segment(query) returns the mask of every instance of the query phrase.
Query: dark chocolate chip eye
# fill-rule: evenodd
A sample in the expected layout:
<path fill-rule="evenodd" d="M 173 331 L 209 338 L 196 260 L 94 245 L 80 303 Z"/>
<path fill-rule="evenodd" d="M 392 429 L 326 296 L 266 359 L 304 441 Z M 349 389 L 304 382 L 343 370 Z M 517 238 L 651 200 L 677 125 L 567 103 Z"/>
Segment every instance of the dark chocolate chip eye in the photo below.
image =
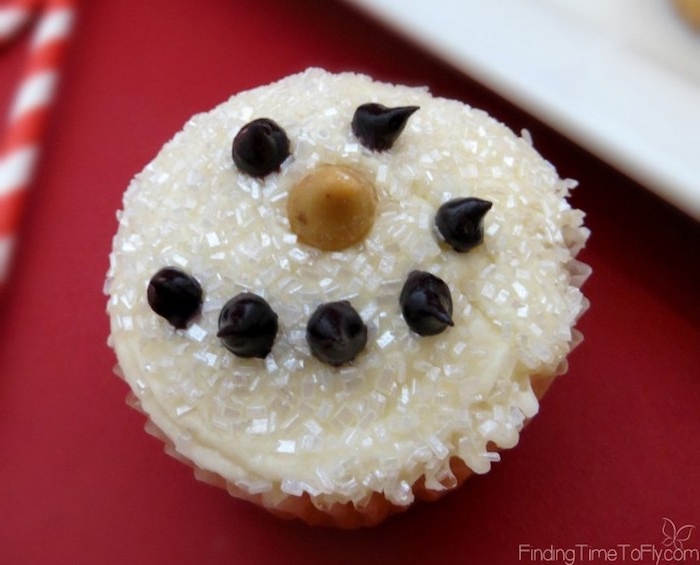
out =
<path fill-rule="evenodd" d="M 396 140 L 403 131 L 410 116 L 420 108 L 416 106 L 409 106 L 389 108 L 377 103 L 368 103 L 359 106 L 355 111 L 352 122 L 352 131 L 361 143 L 370 150 L 383 151 L 391 148 Z"/>
<path fill-rule="evenodd" d="M 277 170 L 290 153 L 290 142 L 285 131 L 273 120 L 266 118 L 259 118 L 245 125 L 234 138 L 232 146 L 232 156 L 235 164 L 242 171 L 254 177 L 263 177 Z"/>
<path fill-rule="evenodd" d="M 307 326 L 306 337 L 312 353 L 319 360 L 333 366 L 339 366 L 355 358 L 364 348 L 367 342 L 367 328 L 357 312 L 348 301 L 338 301 L 320 305 L 309 319 Z"/>
<path fill-rule="evenodd" d="M 483 240 L 483 218 L 492 206 L 492 202 L 473 197 L 467 197 L 450 200 L 442 205 L 438 210 L 435 220 L 436 226 L 445 241 L 459 252 L 465 252 L 480 244 Z"/>
<path fill-rule="evenodd" d="M 217 337 L 219 337 L 226 348 L 237 356 L 247 358 L 251 357 L 264 358 L 271 351 L 278 329 L 278 317 L 264 298 L 252 293 L 246 292 L 237 295 L 229 300 L 223 307 L 219 315 Z"/>
<path fill-rule="evenodd" d="M 190 275 L 174 267 L 166 267 L 159 270 L 150 280 L 147 291 L 147 298 L 149 305 L 154 312 L 167 320 L 173 326 L 178 329 L 184 329 L 199 312 L 201 307 L 203 294 L 202 288 L 196 279 Z"/>
<path fill-rule="evenodd" d="M 401 292 L 399 300 L 403 316 L 406 322 L 411 329 L 420 335 L 426 336 L 439 334 L 449 326 L 454 326 L 451 318 L 453 307 L 450 290 L 443 280 L 427 272 L 415 270 L 409 274 Z"/>

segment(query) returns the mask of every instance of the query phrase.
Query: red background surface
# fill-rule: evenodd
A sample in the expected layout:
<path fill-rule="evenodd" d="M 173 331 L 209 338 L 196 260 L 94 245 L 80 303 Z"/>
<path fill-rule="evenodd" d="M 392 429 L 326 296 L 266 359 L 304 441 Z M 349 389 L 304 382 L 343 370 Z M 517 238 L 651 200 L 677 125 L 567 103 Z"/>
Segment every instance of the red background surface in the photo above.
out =
<path fill-rule="evenodd" d="M 697 224 L 504 100 L 341 3 L 306 0 L 236 0 L 83 2 L 40 168 L 25 215 L 11 284 L 0 308 L 0 563 L 165 563 L 473 563 L 490 564 L 532 562 L 520 547 L 570 548 L 582 543 L 591 548 L 664 546 L 663 518 L 696 526 L 685 548 L 700 548 L 700 310 L 698 297 L 700 230 Z M 586 210 L 593 236 L 582 256 L 595 270 L 585 289 L 593 305 L 580 324 L 587 340 L 571 355 L 571 371 L 555 384 L 516 448 L 505 453 L 502 462 L 437 503 L 420 505 L 374 529 L 344 532 L 281 521 L 194 479 L 189 469 L 162 453 L 162 445 L 142 431 L 143 417 L 125 405 L 126 385 L 112 374 L 113 354 L 105 345 L 108 329 L 102 285 L 121 195 L 131 176 L 142 168 L 192 113 L 206 110 L 236 92 L 312 66 L 368 72 L 379 79 L 431 86 L 432 91 L 484 108 L 517 131 L 528 127 L 540 152 L 557 165 L 561 175 L 580 179 L 573 203 Z M 25 59 L 28 36 L 0 57 L 0 108 L 7 108 Z"/>

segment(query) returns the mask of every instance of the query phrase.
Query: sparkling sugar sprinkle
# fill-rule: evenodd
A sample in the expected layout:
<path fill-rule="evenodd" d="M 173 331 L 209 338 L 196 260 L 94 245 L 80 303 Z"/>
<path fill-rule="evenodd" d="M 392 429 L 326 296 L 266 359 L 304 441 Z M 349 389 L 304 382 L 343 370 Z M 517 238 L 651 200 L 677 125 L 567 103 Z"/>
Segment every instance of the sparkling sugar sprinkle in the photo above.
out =
<path fill-rule="evenodd" d="M 271 504 L 286 495 L 307 492 L 319 508 L 350 500 L 360 506 L 379 490 L 393 503 L 405 506 L 413 500 L 411 485 L 422 475 L 434 489 L 455 483 L 448 461 L 458 455 L 476 472 L 486 472 L 498 457 L 486 445 L 514 446 L 524 422 L 538 411 L 528 375 L 554 375 L 571 348 L 571 327 L 588 305 L 578 288 L 590 272 L 573 258 L 587 238 L 581 212 L 571 209 L 565 199 L 574 183 L 559 179 L 553 167 L 534 152 L 528 136 L 518 137 L 482 112 L 453 101 L 431 98 L 427 91 L 375 83 L 360 75 L 331 75 L 315 68 L 272 85 L 239 94 L 206 114 L 195 115 L 126 190 L 107 283 L 113 343 L 125 379 L 154 423 L 172 440 L 187 436 L 177 447 L 184 456 Z M 342 164 L 363 170 L 375 183 L 379 204 L 375 226 L 363 242 L 340 252 L 327 253 L 301 245 L 290 231 L 285 206 L 290 188 L 318 163 Z M 279 333 L 266 359 L 240 359 L 227 352 L 216 337 L 219 309 L 229 298 L 246 289 L 265 298 L 279 316 Z M 313 358 L 303 336 L 307 319 L 321 302 L 349 299 L 368 327 L 368 346 L 352 363 L 334 369 Z M 410 332 L 401 316 L 397 297 L 407 274 L 413 269 L 428 270 L 448 283 L 455 303 L 454 326 L 438 336 L 422 338 Z M 282 125 L 290 138 L 292 152 L 278 171 L 261 180 L 241 175 L 230 161 L 231 138 L 249 119 L 265 115 Z M 143 292 L 149 277 L 164 265 L 179 265 L 200 281 L 205 297 L 201 315 L 185 330 L 175 330 L 149 310 Z M 447 198 L 472 195 L 494 203 L 484 220 L 484 243 L 464 255 L 445 248 L 433 228 L 434 213 Z M 420 106 L 391 150 L 377 153 L 358 145 L 349 128 L 354 109 L 366 101 Z"/>

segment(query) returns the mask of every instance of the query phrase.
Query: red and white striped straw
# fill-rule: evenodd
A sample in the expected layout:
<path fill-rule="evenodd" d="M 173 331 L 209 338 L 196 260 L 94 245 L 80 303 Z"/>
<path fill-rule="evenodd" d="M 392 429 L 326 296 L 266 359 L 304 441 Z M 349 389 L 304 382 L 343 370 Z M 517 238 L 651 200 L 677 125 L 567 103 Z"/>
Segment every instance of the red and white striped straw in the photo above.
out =
<path fill-rule="evenodd" d="M 39 0 L 15 0 L 0 7 L 0 49 L 9 43 L 14 37 L 25 25 L 29 21 L 36 10 L 36 6 L 39 4 Z"/>
<path fill-rule="evenodd" d="M 15 0 L 0 8 L 0 48 L 4 48 L 29 21 L 32 17 L 37 16 L 38 20 L 31 42 L 28 61 L 11 105 L 8 124 L 0 149 L 0 296 L 9 276 L 9 268 L 16 242 L 19 224 L 28 190 L 33 178 L 50 110 L 54 99 L 59 73 L 74 22 L 77 0 Z"/>

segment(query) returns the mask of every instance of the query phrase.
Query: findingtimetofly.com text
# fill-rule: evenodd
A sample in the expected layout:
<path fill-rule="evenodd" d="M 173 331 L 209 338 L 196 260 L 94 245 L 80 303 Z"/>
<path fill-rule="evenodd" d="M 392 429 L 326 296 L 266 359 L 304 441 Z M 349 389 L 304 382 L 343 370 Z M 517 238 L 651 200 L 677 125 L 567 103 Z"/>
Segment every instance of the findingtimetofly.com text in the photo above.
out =
<path fill-rule="evenodd" d="M 651 543 L 634 544 L 622 543 L 609 547 L 598 547 L 588 543 L 579 543 L 568 547 L 546 546 L 537 546 L 526 543 L 518 544 L 518 562 L 533 564 L 552 564 L 571 565 L 594 564 L 637 563 L 660 565 L 665 564 L 700 564 L 700 547 L 690 547 L 688 543 L 695 529 L 695 525 L 689 524 L 679 527 L 669 518 L 663 518 L 662 529 L 663 539 L 659 544 Z"/>

